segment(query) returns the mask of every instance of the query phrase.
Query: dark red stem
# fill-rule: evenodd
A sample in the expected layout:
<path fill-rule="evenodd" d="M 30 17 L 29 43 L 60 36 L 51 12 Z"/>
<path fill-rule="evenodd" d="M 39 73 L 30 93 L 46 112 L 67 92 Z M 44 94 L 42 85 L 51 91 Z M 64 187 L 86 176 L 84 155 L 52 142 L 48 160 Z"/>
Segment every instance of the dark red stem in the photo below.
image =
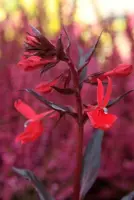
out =
<path fill-rule="evenodd" d="M 69 59 L 68 64 L 69 65 L 72 72 L 73 81 L 75 89 L 76 89 L 76 104 L 78 116 L 78 132 L 76 140 L 77 141 L 76 152 L 76 165 L 74 181 L 74 189 L 73 200 L 79 200 L 80 198 L 80 186 L 81 172 L 82 168 L 83 150 L 83 117 L 82 106 L 82 102 L 80 93 L 79 80 L 79 76 L 77 70 L 71 60 L 72 59 Z"/>

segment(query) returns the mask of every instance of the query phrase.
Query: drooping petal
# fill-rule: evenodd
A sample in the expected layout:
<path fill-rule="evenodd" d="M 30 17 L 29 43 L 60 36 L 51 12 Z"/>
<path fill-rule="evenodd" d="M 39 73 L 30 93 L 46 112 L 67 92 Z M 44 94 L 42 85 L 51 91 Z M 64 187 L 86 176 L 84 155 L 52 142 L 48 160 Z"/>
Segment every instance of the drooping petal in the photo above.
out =
<path fill-rule="evenodd" d="M 28 105 L 25 103 L 20 99 L 19 98 L 16 102 L 15 100 L 14 106 L 18 112 L 20 112 L 25 118 L 30 119 L 36 116 L 36 112 Z"/>
<path fill-rule="evenodd" d="M 35 121 L 37 122 L 32 122 L 28 124 L 28 125 L 25 129 L 23 133 L 22 133 L 16 137 L 16 142 L 21 142 L 23 144 L 29 142 L 31 142 L 37 139 L 43 132 L 44 131 L 43 124 L 41 121 Z"/>
<path fill-rule="evenodd" d="M 112 82 L 111 78 L 107 77 L 108 79 L 108 84 L 106 93 L 104 97 L 104 99 L 102 104 L 103 108 L 104 106 L 105 108 L 108 103 L 109 102 L 112 91 Z"/>
<path fill-rule="evenodd" d="M 90 112 L 87 112 L 87 114 L 93 127 L 95 128 L 99 128 L 103 130 L 106 130 L 110 128 L 116 120 L 117 118 L 115 115 L 109 114 L 104 113 L 104 111 L 99 109 L 96 109 Z"/>
<path fill-rule="evenodd" d="M 133 68 L 133 66 L 129 64 L 119 64 L 114 70 L 113 68 L 113 73 L 117 76 L 128 76 L 131 72 L 132 74 Z"/>
<path fill-rule="evenodd" d="M 36 47 L 39 43 L 40 45 L 39 40 L 37 40 L 37 38 L 29 34 L 27 34 L 26 39 L 26 43 L 34 47 L 35 46 Z"/>
<path fill-rule="evenodd" d="M 48 93 L 52 91 L 53 90 L 52 86 L 54 86 L 58 83 L 59 79 L 60 76 L 57 77 L 53 80 L 49 82 L 43 82 L 36 86 L 35 90 L 41 93 Z"/>
<path fill-rule="evenodd" d="M 97 102 L 99 107 L 102 103 L 102 101 L 104 97 L 104 88 L 102 83 L 100 79 L 97 79 L 98 84 L 97 91 Z"/>
<path fill-rule="evenodd" d="M 35 121 L 36 121 L 40 120 L 45 117 L 48 116 L 51 118 L 54 116 L 58 116 L 57 115 L 56 111 L 52 110 L 51 110 L 44 112 L 40 114 L 38 114 L 30 120 Z"/>
<path fill-rule="evenodd" d="M 39 57 L 40 56 L 32 56 L 27 58 L 23 57 L 22 60 L 18 63 L 18 67 L 19 67 L 25 71 L 29 71 L 37 69 L 42 67 L 48 64 L 49 63 L 55 63 L 56 61 L 57 60 L 50 58 L 49 60 L 47 57 L 47 59 Z"/>

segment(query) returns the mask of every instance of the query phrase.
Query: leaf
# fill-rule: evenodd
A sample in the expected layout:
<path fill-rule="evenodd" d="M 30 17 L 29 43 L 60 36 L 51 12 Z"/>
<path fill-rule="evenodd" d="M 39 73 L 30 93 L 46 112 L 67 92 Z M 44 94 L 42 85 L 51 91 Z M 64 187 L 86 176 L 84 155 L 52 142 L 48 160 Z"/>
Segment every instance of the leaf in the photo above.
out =
<path fill-rule="evenodd" d="M 70 38 L 66 29 L 63 24 L 62 27 L 65 33 L 68 40 L 68 42 L 67 46 L 65 50 L 66 53 L 69 54 L 71 43 Z"/>
<path fill-rule="evenodd" d="M 51 87 L 53 88 L 58 92 L 65 95 L 71 95 L 75 93 L 75 90 L 74 90 L 70 88 L 61 88 L 54 86 Z"/>
<path fill-rule="evenodd" d="M 129 94 L 130 93 L 134 91 L 134 89 L 131 90 L 118 97 L 113 100 L 109 101 L 108 106 L 107 104 L 107 108 L 111 107 L 112 106 L 118 102 L 123 98 Z"/>
<path fill-rule="evenodd" d="M 65 56 L 64 48 L 61 37 L 62 36 L 61 33 L 57 41 L 56 48 L 56 55 L 59 60 L 61 60 L 66 61 L 67 59 L 66 54 Z"/>
<path fill-rule="evenodd" d="M 77 114 L 73 112 L 71 108 L 66 106 L 62 106 L 54 103 L 51 101 L 49 101 L 39 94 L 33 90 L 29 89 L 23 89 L 28 92 L 38 99 L 40 101 L 52 109 L 56 111 L 65 113 L 69 114 L 75 118 L 77 118 Z"/>
<path fill-rule="evenodd" d="M 99 42 L 100 38 L 102 34 L 102 31 L 101 33 L 93 47 L 91 47 L 88 53 L 84 56 L 84 60 L 85 60 L 82 65 L 80 69 L 79 68 L 79 73 L 81 73 L 86 66 L 87 66 L 91 59 L 96 49 Z"/>
<path fill-rule="evenodd" d="M 54 62 L 50 63 L 46 64 L 48 65 L 44 65 L 46 66 L 42 68 L 40 72 L 40 76 L 45 72 L 52 68 L 56 66 L 56 64 L 60 61 L 56 61 L 53 63 Z"/>
<path fill-rule="evenodd" d="M 120 199 L 123 200 L 133 200 L 134 195 L 134 191 L 128 194 L 128 195 L 123 197 L 123 198 Z"/>
<path fill-rule="evenodd" d="M 103 74 L 106 72 L 102 71 L 100 72 L 94 73 L 89 75 L 84 81 L 85 83 L 96 84 L 97 86 L 97 78 L 98 78 Z"/>
<path fill-rule="evenodd" d="M 85 57 L 83 56 L 83 52 L 82 48 L 78 45 L 77 44 L 78 48 L 79 55 L 79 59 L 77 67 L 79 70 L 81 67 L 85 62 Z M 79 74 L 79 80 L 80 86 L 82 89 L 83 82 L 87 74 L 87 68 L 82 69 L 84 70 Z"/>
<path fill-rule="evenodd" d="M 67 73 L 67 75 L 65 79 L 64 86 L 64 88 L 67 88 L 68 87 L 71 80 L 71 73 L 70 68 Z"/>
<path fill-rule="evenodd" d="M 32 31 L 37 38 L 38 38 L 41 43 L 41 45 L 50 50 L 53 49 L 55 49 L 55 46 L 45 37 L 41 34 L 39 30 L 34 27 L 35 26 L 30 25 L 30 26 L 32 30 Z"/>
<path fill-rule="evenodd" d="M 81 177 L 81 188 L 80 193 L 81 199 L 85 199 L 84 198 L 86 194 L 92 186 L 94 183 L 97 177 L 100 167 L 101 150 L 101 146 L 103 137 L 103 131 L 98 129 L 99 130 L 96 130 L 91 139 L 90 139 L 85 151 L 83 161 L 83 167 Z"/>
<path fill-rule="evenodd" d="M 87 68 L 84 68 L 80 74 L 79 77 L 79 82 L 81 89 L 85 78 L 87 74 Z"/>
<path fill-rule="evenodd" d="M 26 179 L 27 179 L 32 183 L 36 190 L 40 198 L 40 200 L 54 200 L 54 199 L 47 191 L 43 185 L 33 173 L 32 171 L 25 169 L 21 169 L 14 167 L 13 166 L 13 171 L 20 175 Z"/>
<path fill-rule="evenodd" d="M 77 67 L 79 70 L 84 63 L 85 61 L 85 59 L 83 55 L 83 50 L 79 44 L 77 45 L 79 56 L 79 60 L 77 66 Z"/>

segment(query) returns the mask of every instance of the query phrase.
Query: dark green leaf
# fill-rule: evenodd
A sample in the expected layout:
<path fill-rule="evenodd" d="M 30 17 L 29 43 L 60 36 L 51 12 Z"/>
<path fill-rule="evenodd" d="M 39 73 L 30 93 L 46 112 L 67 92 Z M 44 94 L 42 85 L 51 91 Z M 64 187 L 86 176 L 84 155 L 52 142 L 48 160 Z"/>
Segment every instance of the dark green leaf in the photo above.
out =
<path fill-rule="evenodd" d="M 40 200 L 54 200 L 54 198 L 50 195 L 42 184 L 33 173 L 32 171 L 24 169 L 20 169 L 15 167 L 13 167 L 13 171 L 20 175 L 26 179 L 27 179 L 32 183 L 36 190 L 40 198 Z"/>
<path fill-rule="evenodd" d="M 62 36 L 61 33 L 57 41 L 56 48 L 56 55 L 59 60 L 61 60 L 66 61 L 67 59 L 66 54 L 65 56 L 64 48 L 61 37 Z"/>
<path fill-rule="evenodd" d="M 25 89 L 25 91 L 29 92 L 31 94 L 35 97 L 40 101 L 52 109 L 58 112 L 61 112 L 66 113 L 74 117 L 75 118 L 77 118 L 77 114 L 73 112 L 71 108 L 66 106 L 59 105 L 51 101 L 49 101 L 39 94 L 33 90 L 29 89 Z"/>
<path fill-rule="evenodd" d="M 40 76 L 41 75 L 50 69 L 56 66 L 56 64 L 60 61 L 55 61 L 57 62 L 52 63 L 54 62 L 50 63 L 47 63 L 49 64 L 45 65 L 46 66 L 42 68 L 40 72 Z"/>
<path fill-rule="evenodd" d="M 85 58 L 83 54 L 83 50 L 79 44 L 77 45 L 79 56 L 79 60 L 78 61 L 77 68 L 80 69 L 81 67 L 81 65 L 82 67 L 85 62 Z"/>
<path fill-rule="evenodd" d="M 85 199 L 84 198 L 86 194 L 92 186 L 97 178 L 100 167 L 101 150 L 101 146 L 103 137 L 103 131 L 98 129 L 99 130 L 96 130 L 91 139 L 90 139 L 85 151 L 83 161 L 83 167 L 81 177 L 81 188 L 80 193 L 81 199 Z"/>
<path fill-rule="evenodd" d="M 134 191 L 128 194 L 128 195 L 123 197 L 123 198 L 120 199 L 123 200 L 133 200 L 134 198 Z"/>
<path fill-rule="evenodd" d="M 78 45 L 79 59 L 77 67 L 79 70 L 81 67 L 81 65 L 82 67 L 85 62 L 85 57 L 84 57 L 82 48 Z M 87 74 L 87 68 L 84 68 L 80 74 L 79 75 L 79 80 L 80 86 L 82 89 L 83 82 Z"/>
<path fill-rule="evenodd" d="M 89 75 L 84 81 L 86 83 L 94 84 L 97 85 L 97 79 L 97 78 L 101 77 L 99 76 L 103 74 L 106 72 L 102 71 L 100 72 L 94 73 Z M 94 81 L 95 79 L 96 81 Z"/>
<path fill-rule="evenodd" d="M 81 87 L 81 89 L 85 78 L 87 74 L 87 68 L 85 67 L 82 71 L 79 76 L 79 83 Z"/>
<path fill-rule="evenodd" d="M 68 87 L 71 80 L 71 73 L 70 68 L 67 72 L 67 76 L 66 76 L 64 84 L 64 88 L 67 88 Z"/>
<path fill-rule="evenodd" d="M 59 88 L 55 86 L 52 86 L 52 88 L 53 88 L 58 92 L 65 95 L 71 95 L 75 93 L 75 90 L 74 90 L 70 88 Z"/>
<path fill-rule="evenodd" d="M 41 43 L 41 45 L 50 50 L 55 49 L 55 46 L 45 37 L 40 33 L 40 31 L 31 25 L 30 25 L 33 32 L 36 37 L 38 38 Z"/>
<path fill-rule="evenodd" d="M 88 53 L 84 56 L 84 60 L 85 60 L 82 65 L 80 69 L 79 68 L 79 73 L 81 73 L 86 66 L 87 66 L 91 59 L 96 49 L 100 39 L 102 32 L 101 33 L 93 47 L 91 47 Z"/>
<path fill-rule="evenodd" d="M 112 106 L 118 102 L 130 93 L 134 91 L 134 89 L 131 90 L 116 98 L 110 101 L 109 102 L 107 106 L 107 108 L 111 107 Z"/>

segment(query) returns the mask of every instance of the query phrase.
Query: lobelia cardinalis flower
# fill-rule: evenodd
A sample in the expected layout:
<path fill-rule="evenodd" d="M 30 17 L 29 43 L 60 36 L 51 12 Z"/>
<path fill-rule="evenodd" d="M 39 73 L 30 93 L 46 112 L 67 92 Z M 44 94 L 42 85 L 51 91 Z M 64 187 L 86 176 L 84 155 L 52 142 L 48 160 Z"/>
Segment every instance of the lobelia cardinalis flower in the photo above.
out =
<path fill-rule="evenodd" d="M 24 50 L 24 55 L 18 64 L 19 67 L 26 71 L 34 70 L 38 68 L 44 67 L 45 70 L 47 70 L 55 66 L 60 60 L 65 61 L 67 60 L 67 57 L 64 51 L 64 48 L 62 43 L 61 36 L 58 38 L 56 46 L 55 46 L 45 37 L 35 28 L 31 26 L 31 28 L 30 32 L 27 33 L 26 40 L 24 44 L 25 52 Z"/>
<path fill-rule="evenodd" d="M 107 77 L 108 79 L 108 83 L 107 90 L 105 96 L 104 95 L 104 88 L 102 83 L 100 79 L 97 79 L 98 84 L 97 93 L 97 101 L 98 105 L 96 106 L 88 105 L 88 109 L 87 107 L 86 112 L 90 120 L 90 121 L 94 128 L 98 128 L 104 130 L 106 130 L 110 128 L 116 120 L 118 118 L 114 115 L 110 114 L 109 115 L 106 107 L 110 99 L 111 94 L 112 90 L 112 83 L 111 78 Z"/>
<path fill-rule="evenodd" d="M 40 93 L 47 94 L 45 93 L 49 93 L 53 91 L 53 86 L 56 86 L 58 84 L 62 84 L 65 89 L 67 85 L 68 86 L 70 82 L 70 72 L 69 70 L 65 70 L 64 72 L 59 75 L 59 76 L 52 80 L 48 82 L 49 81 L 44 81 L 40 83 L 40 84 L 35 87 L 35 90 Z"/>
<path fill-rule="evenodd" d="M 36 86 L 35 90 L 41 93 L 45 93 L 43 94 L 48 93 L 52 92 L 53 89 L 52 86 L 56 86 L 57 84 L 60 80 L 61 75 L 57 77 L 53 80 L 48 82 L 46 81 L 45 81 Z"/>
<path fill-rule="evenodd" d="M 97 78 L 101 79 L 99 80 L 104 80 L 108 77 L 106 76 L 113 77 L 123 77 L 127 76 L 132 73 L 133 69 L 133 66 L 129 64 L 119 64 L 117 67 L 112 70 L 111 70 L 107 72 L 100 72 L 92 74 L 88 77 L 89 78 L 84 81 L 88 83 L 89 83 L 93 84 L 91 83 L 95 83 L 97 82 Z"/>
<path fill-rule="evenodd" d="M 52 110 L 44 112 L 40 114 L 36 114 L 36 112 L 29 106 L 19 99 L 20 100 L 15 101 L 14 105 L 17 111 L 21 113 L 26 119 L 28 119 L 24 125 L 25 129 L 24 130 L 20 135 L 16 137 L 16 142 L 21 142 L 22 144 L 36 140 L 43 132 L 44 130 L 43 122 L 42 119 L 47 116 L 50 116 L 52 118 L 54 115 L 55 117 L 55 111 Z"/>

